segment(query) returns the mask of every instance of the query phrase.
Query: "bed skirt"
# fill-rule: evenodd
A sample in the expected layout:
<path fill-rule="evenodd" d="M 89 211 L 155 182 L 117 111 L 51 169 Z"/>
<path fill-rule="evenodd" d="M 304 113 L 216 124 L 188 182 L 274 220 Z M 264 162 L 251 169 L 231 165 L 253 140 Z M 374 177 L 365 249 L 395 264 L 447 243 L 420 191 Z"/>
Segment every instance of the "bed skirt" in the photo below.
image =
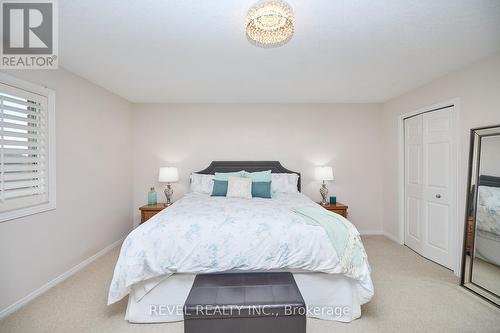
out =
<path fill-rule="evenodd" d="M 309 273 L 293 273 L 296 282 L 306 304 L 306 317 L 345 322 L 349 322 L 361 316 L 361 305 L 368 301 L 361 299 L 359 291 L 360 286 L 357 281 L 339 274 Z M 182 309 L 194 281 L 195 274 L 175 274 L 165 279 L 145 295 L 137 296 L 133 288 L 130 294 L 125 319 L 132 323 L 156 323 L 182 321 L 183 317 Z"/>
<path fill-rule="evenodd" d="M 500 266 L 500 261 L 498 255 L 500 252 L 500 235 L 485 231 L 481 230 L 477 230 L 476 235 L 475 247 L 476 249 L 476 256 L 490 263 L 495 265 Z"/>

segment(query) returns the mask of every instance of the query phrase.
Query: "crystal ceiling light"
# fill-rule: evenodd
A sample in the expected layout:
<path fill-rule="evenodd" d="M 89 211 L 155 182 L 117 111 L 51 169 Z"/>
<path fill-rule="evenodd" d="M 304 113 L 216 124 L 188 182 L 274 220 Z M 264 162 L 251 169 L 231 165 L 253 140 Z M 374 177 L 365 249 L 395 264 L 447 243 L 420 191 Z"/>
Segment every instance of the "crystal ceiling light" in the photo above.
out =
<path fill-rule="evenodd" d="M 294 31 L 294 26 L 295 20 L 291 6 L 284 2 L 280 1 L 266 1 L 255 4 L 248 12 L 246 20 L 246 35 L 250 42 L 259 47 L 277 47 L 286 43 L 292 38 Z"/>

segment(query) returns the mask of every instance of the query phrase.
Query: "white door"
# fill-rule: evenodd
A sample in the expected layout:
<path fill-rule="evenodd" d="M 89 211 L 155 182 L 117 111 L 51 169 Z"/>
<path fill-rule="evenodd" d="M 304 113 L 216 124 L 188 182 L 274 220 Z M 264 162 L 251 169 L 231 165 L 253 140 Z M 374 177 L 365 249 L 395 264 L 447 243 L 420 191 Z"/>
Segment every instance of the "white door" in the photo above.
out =
<path fill-rule="evenodd" d="M 405 120 L 405 213 L 405 244 L 417 252 L 421 254 L 423 245 L 422 238 L 422 214 L 423 200 L 422 196 L 423 190 L 423 162 L 422 158 L 423 152 L 423 116 L 419 115 Z"/>
<path fill-rule="evenodd" d="M 455 203 L 456 179 L 454 162 L 456 153 L 453 138 L 454 127 L 453 106 L 436 111 L 429 112 L 405 119 L 405 244 L 422 255 L 446 267 L 453 269 L 455 257 L 454 252 L 455 247 L 453 234 L 456 208 Z"/>

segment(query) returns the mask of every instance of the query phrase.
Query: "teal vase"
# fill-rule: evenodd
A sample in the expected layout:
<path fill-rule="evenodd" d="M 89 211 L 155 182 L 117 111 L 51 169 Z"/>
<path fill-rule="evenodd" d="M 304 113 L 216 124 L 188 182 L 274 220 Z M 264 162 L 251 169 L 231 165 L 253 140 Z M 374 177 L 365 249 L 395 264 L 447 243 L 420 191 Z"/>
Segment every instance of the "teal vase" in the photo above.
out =
<path fill-rule="evenodd" d="M 148 193 L 148 205 L 156 205 L 157 203 L 157 194 L 154 188 L 155 187 L 151 187 L 149 192 Z"/>

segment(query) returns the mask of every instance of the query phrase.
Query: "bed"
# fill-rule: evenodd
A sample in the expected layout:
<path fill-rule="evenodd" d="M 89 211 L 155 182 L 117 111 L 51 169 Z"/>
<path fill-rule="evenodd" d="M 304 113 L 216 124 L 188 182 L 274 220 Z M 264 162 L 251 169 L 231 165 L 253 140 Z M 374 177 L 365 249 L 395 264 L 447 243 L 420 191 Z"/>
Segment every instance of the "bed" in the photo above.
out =
<path fill-rule="evenodd" d="M 476 224 L 477 226 L 475 246 L 476 256 L 486 261 L 495 265 L 500 266 L 500 183 L 500 177 L 496 177 L 482 174 L 479 178 L 478 195 L 477 201 Z"/>
<path fill-rule="evenodd" d="M 273 174 L 297 174 L 296 193 L 274 193 L 271 199 L 258 198 L 246 199 L 223 197 L 213 197 L 205 193 L 190 193 L 137 228 L 128 235 L 122 246 L 109 291 L 108 304 L 114 303 L 129 294 L 126 318 L 129 322 L 140 323 L 170 322 L 183 320 L 182 307 L 192 285 L 195 275 L 201 273 L 217 273 L 287 271 L 292 272 L 308 308 L 307 316 L 328 320 L 349 322 L 361 316 L 361 305 L 369 302 L 374 293 L 369 264 L 365 254 L 361 263 L 353 270 L 346 269 L 344 261 L 345 255 L 337 256 L 339 252 L 325 228 L 308 223 L 304 217 L 296 213 L 297 207 L 315 209 L 320 206 L 300 193 L 300 174 L 286 169 L 278 162 L 215 162 L 197 174 L 210 174 L 245 170 L 249 172 L 271 170 Z M 349 239 L 357 240 L 362 246 L 358 231 L 342 216 L 339 221 L 349 226 Z"/>

